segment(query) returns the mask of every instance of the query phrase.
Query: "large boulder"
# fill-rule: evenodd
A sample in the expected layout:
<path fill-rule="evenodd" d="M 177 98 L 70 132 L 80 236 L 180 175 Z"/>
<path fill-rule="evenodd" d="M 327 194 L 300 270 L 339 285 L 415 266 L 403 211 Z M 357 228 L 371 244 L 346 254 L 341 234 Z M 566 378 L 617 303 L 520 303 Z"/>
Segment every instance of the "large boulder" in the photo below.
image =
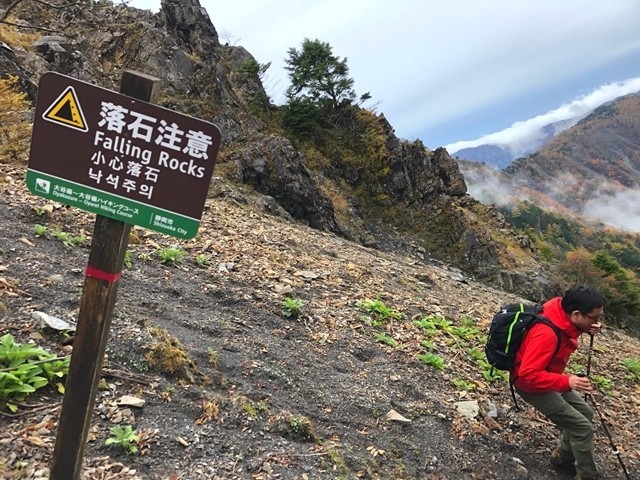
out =
<path fill-rule="evenodd" d="M 230 157 L 236 160 L 238 180 L 250 185 L 260 192 L 275 198 L 282 207 L 293 217 L 308 223 L 311 227 L 344 235 L 336 219 L 332 202 L 320 189 L 303 162 L 303 156 L 291 144 L 287 139 L 277 135 L 270 135 L 245 145 Z"/>

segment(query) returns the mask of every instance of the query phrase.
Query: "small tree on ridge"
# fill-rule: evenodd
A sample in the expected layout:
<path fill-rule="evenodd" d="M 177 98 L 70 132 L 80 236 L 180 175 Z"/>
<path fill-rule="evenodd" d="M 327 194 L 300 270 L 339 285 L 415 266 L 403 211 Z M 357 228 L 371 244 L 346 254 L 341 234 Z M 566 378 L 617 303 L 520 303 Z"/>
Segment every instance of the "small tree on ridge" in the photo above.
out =
<path fill-rule="evenodd" d="M 285 68 L 289 73 L 291 84 L 287 91 L 287 96 L 290 100 L 307 100 L 335 110 L 345 101 L 349 104 L 355 100 L 356 95 L 353 89 L 354 80 L 348 76 L 347 58 L 341 59 L 333 54 L 332 48 L 328 43 L 305 38 L 300 51 L 294 48 L 289 49 Z"/>

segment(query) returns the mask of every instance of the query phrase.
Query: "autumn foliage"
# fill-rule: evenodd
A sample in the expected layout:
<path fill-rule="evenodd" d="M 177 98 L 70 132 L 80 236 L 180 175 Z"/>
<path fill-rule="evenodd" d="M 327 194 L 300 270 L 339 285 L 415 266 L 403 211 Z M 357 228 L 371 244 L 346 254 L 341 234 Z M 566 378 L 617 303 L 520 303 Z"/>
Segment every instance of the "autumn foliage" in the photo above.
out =
<path fill-rule="evenodd" d="M 0 78 L 0 162 L 5 162 L 26 160 L 30 143 L 31 133 L 31 125 L 28 120 L 28 115 L 30 111 L 30 106 L 26 94 L 19 91 L 16 77 L 10 76 L 6 78 Z"/>

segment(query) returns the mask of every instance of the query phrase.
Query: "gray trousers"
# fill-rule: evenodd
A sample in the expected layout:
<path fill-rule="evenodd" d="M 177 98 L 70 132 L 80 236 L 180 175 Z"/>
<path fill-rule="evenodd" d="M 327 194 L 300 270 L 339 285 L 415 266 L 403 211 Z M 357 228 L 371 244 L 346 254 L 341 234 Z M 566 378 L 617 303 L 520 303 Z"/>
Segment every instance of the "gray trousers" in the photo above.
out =
<path fill-rule="evenodd" d="M 553 423 L 561 429 L 562 433 L 558 446 L 562 460 L 569 462 L 574 461 L 578 475 L 582 478 L 596 478 L 597 470 L 593 455 L 593 443 L 594 427 L 592 422 L 593 416 L 593 410 L 579 393 L 573 390 L 565 393 L 553 392 L 542 394 L 532 394 L 518 391 L 521 397 L 549 419 Z"/>

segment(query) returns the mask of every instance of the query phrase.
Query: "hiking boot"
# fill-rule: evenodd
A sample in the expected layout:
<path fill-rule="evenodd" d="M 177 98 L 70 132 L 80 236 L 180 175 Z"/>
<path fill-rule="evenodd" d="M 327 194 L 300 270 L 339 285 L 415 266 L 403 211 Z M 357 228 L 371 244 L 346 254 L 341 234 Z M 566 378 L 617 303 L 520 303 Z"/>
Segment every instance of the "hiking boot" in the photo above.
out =
<path fill-rule="evenodd" d="M 574 461 L 563 454 L 559 449 L 556 449 L 551 452 L 550 461 L 551 465 L 557 469 L 561 470 L 565 470 L 575 474 L 575 468 Z M 577 480 L 587 480 L 585 479 L 580 479 L 576 477 Z"/>

